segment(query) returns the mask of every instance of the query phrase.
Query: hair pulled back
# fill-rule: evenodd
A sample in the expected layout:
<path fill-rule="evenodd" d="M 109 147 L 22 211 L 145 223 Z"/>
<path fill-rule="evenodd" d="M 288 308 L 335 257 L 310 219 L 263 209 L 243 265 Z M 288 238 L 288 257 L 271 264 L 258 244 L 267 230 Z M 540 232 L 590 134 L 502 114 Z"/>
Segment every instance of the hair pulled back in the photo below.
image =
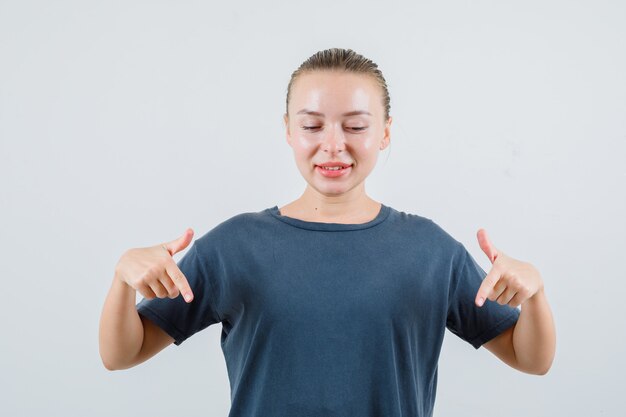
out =
<path fill-rule="evenodd" d="M 382 90 L 382 103 L 384 111 L 384 121 L 388 121 L 390 108 L 390 99 L 387 84 L 385 79 L 377 64 L 365 57 L 350 49 L 335 48 L 331 48 L 317 52 L 304 61 L 292 74 L 287 88 L 286 107 L 286 113 L 288 116 L 288 107 L 291 96 L 292 86 L 299 76 L 305 73 L 320 70 L 330 70 L 341 71 L 372 76 Z"/>

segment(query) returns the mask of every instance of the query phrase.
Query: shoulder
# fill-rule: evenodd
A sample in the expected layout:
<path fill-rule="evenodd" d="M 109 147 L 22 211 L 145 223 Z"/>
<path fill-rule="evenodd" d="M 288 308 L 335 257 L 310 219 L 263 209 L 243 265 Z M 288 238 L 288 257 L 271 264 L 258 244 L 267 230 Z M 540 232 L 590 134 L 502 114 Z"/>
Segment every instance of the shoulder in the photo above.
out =
<path fill-rule="evenodd" d="M 268 216 L 265 210 L 254 212 L 245 212 L 236 214 L 220 222 L 208 231 L 196 239 L 195 243 L 201 249 L 208 249 L 213 246 L 218 242 L 221 244 L 232 242 L 248 241 L 252 238 L 259 235 L 262 230 L 266 230 L 271 224 L 268 220 Z"/>
<path fill-rule="evenodd" d="M 397 228 L 400 230 L 406 231 L 413 235 L 422 242 L 426 243 L 432 248 L 441 248 L 448 252 L 459 252 L 462 248 L 462 244 L 449 233 L 434 219 L 421 215 L 398 210 L 392 208 L 392 220 Z"/>

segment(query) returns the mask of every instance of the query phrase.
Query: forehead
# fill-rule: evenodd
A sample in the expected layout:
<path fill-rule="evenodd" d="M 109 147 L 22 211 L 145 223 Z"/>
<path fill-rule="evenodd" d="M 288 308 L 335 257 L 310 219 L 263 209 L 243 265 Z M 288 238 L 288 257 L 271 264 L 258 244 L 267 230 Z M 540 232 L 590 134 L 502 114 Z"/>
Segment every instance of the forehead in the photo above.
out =
<path fill-rule="evenodd" d="M 306 107 L 312 110 L 317 110 L 313 107 L 322 108 L 339 108 L 343 109 L 350 107 L 357 109 L 368 110 L 372 112 L 376 111 L 376 106 L 381 105 L 381 91 L 374 78 L 370 75 L 353 73 L 341 71 L 324 71 L 305 72 L 298 77 L 292 86 L 290 102 L 290 107 L 294 106 L 296 112 L 302 107 Z"/>

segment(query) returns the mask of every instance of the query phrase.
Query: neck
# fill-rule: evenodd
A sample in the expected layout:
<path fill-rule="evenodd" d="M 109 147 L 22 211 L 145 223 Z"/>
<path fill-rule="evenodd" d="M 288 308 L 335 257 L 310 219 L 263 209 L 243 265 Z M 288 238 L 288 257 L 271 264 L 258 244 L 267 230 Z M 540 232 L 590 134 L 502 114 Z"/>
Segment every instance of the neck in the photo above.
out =
<path fill-rule="evenodd" d="M 368 216 L 379 207 L 379 203 L 370 198 L 365 192 L 363 184 L 361 186 L 337 196 L 327 195 L 323 194 L 308 185 L 300 198 L 291 204 L 298 207 L 298 211 L 305 217 L 327 220 L 342 220 L 359 219 Z"/>

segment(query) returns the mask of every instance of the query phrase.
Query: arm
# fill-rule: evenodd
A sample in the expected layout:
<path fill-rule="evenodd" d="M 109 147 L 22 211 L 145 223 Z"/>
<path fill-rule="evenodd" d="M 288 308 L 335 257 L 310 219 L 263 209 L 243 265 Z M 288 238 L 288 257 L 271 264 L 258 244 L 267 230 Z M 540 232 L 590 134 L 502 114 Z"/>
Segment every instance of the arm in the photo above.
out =
<path fill-rule="evenodd" d="M 100 321 L 99 334 L 99 346 L 101 359 L 106 369 L 111 370 L 126 369 L 137 365 L 147 360 L 172 343 L 174 339 L 151 322 L 138 314 L 135 304 L 135 290 L 120 279 L 116 272 L 104 305 Z"/>
<path fill-rule="evenodd" d="M 540 375 L 545 375 L 551 367 L 555 353 L 556 338 L 553 317 L 545 295 L 543 280 L 539 272 L 532 264 L 511 258 L 491 244 L 485 231 L 481 229 L 478 233 L 479 244 L 494 266 L 484 279 L 476 297 L 476 304 L 480 307 L 488 299 L 502 305 L 507 304 L 513 307 L 521 306 L 520 316 L 516 324 L 484 345 L 489 350 L 510 366 L 523 372 Z"/>
<path fill-rule="evenodd" d="M 175 298 L 182 293 L 187 303 L 193 301 L 193 294 L 186 278 L 173 260 L 172 255 L 187 247 L 193 236 L 193 231 L 188 228 L 184 235 L 172 241 L 146 248 L 130 249 L 123 254 L 115 267 L 114 278 L 102 311 L 99 330 L 99 345 L 100 355 L 105 368 L 113 370 L 130 368 L 149 359 L 163 349 L 174 342 L 173 338 L 149 320 L 139 315 L 135 303 L 136 292 L 138 291 L 146 298 Z"/>
<path fill-rule="evenodd" d="M 508 365 L 522 372 L 538 375 L 544 375 L 549 371 L 554 358 L 556 341 L 555 330 L 551 311 L 546 298 L 545 293 L 542 289 L 522 305 L 520 317 L 516 324 L 485 344 L 483 346 Z"/>

